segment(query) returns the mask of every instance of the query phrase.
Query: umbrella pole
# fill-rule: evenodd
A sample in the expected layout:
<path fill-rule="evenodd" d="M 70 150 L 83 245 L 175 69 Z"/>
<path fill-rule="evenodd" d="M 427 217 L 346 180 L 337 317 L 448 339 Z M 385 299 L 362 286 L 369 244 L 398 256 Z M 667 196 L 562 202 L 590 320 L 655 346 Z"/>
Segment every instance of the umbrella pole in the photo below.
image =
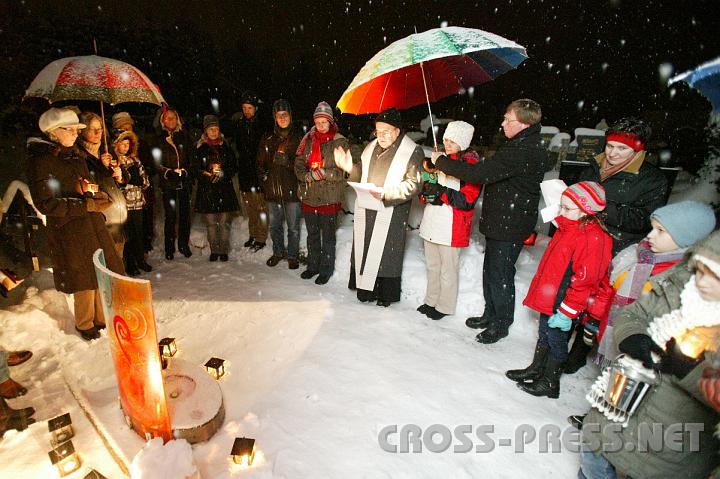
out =
<path fill-rule="evenodd" d="M 104 106 L 102 101 L 100 101 L 100 109 L 102 122 L 103 134 L 105 146 L 105 153 L 107 154 L 109 153 L 108 140 L 106 125 L 104 113 Z M 93 38 L 93 47 L 94 53 L 96 56 L 98 52 L 97 49 L 97 43 L 95 38 Z"/>
<path fill-rule="evenodd" d="M 433 137 L 434 146 L 434 150 L 437 150 L 437 143 L 432 116 L 431 106 L 430 104 L 427 86 L 424 69 L 423 62 L 420 62 L 420 66 L 422 74 L 423 81 L 426 99 L 428 107 L 429 115 L 431 126 L 431 130 Z"/>

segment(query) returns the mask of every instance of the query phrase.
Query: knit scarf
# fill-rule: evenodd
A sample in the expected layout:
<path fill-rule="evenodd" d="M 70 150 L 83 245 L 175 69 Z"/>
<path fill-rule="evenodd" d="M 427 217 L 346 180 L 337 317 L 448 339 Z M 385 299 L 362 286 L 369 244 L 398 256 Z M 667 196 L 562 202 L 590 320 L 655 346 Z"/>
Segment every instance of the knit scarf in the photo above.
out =
<path fill-rule="evenodd" d="M 603 158 L 603 162 L 600 169 L 601 183 L 607 179 L 617 173 L 623 170 L 631 163 L 639 158 L 639 155 L 645 156 L 644 150 L 641 150 L 633 155 L 623 162 L 615 165 L 610 165 L 607 160 L 607 156 Z"/>
<path fill-rule="evenodd" d="M 311 151 L 307 158 L 307 167 L 312 170 L 316 170 L 323 167 L 323 162 L 321 150 L 321 146 L 333 139 L 337 132 L 337 128 L 336 124 L 332 123 L 328 132 L 326 133 L 321 133 L 314 127 L 305 135 L 300 144 L 297 151 L 297 156 L 303 155 L 308 141 L 312 139 L 312 144 Z"/>
<path fill-rule="evenodd" d="M 612 271 L 613 286 L 617 291 L 613 298 L 607 324 L 602 336 L 595 362 L 603 367 L 608 366 L 615 351 L 613 339 L 613 331 L 614 320 L 619 317 L 620 309 L 636 301 L 642 294 L 650 277 L 660 273 L 678 263 L 683 257 L 685 253 L 685 248 L 663 253 L 653 253 L 648 242 L 644 240 L 637 245 L 635 264 L 617 264 L 619 270 Z"/>

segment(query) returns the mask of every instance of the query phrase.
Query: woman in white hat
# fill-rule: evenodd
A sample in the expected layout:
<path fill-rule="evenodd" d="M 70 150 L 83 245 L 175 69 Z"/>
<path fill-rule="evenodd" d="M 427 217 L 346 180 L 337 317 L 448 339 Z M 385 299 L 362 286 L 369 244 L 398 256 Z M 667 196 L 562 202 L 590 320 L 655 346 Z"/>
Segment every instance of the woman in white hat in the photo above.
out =
<path fill-rule="evenodd" d="M 94 252 L 99 248 L 103 248 L 107 267 L 121 275 L 124 271 L 122 261 L 115 250 L 113 242 L 105 226 L 105 219 L 102 211 L 110 206 L 111 202 L 107 194 L 100 192 L 92 193 L 91 178 L 85 161 L 75 144 L 79 130 L 86 128 L 71 109 L 51 108 L 40 116 L 39 125 L 46 138 L 30 138 L 27 143 L 28 153 L 27 177 L 34 203 L 41 212 L 47 216 L 47 231 L 56 290 L 74 295 L 76 328 L 85 340 L 97 339 L 99 335 L 98 330 L 105 327 L 105 320 L 102 309 L 92 259 Z"/>

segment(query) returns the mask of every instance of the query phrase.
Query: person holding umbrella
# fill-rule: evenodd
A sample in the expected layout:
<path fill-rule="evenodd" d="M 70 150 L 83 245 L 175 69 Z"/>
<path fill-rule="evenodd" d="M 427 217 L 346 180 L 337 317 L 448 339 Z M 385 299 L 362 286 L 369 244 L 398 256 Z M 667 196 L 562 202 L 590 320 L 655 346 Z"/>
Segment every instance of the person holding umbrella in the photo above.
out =
<path fill-rule="evenodd" d="M 176 237 L 178 249 L 187 259 L 193 255 L 189 247 L 190 225 L 190 203 L 193 181 L 188 172 L 190 168 L 188 153 L 189 141 L 178 112 L 175 108 L 166 105 L 159 116 L 160 132 L 157 146 L 160 151 L 160 158 L 158 168 L 159 182 L 162 193 L 165 217 L 164 226 L 165 257 L 168 261 L 174 259 Z"/>
<path fill-rule="evenodd" d="M 401 282 L 405 242 L 405 234 L 412 198 L 420 192 L 422 162 L 424 155 L 422 149 L 406 135 L 402 133 L 400 112 L 392 107 L 381 112 L 375 119 L 375 139 L 364 148 L 360 163 L 354 163 L 351 152 L 340 147 L 334 150 L 335 164 L 350 175 L 350 180 L 375 184 L 370 194 L 383 203 L 384 208 L 378 211 L 364 208 L 355 203 L 355 217 L 349 289 L 357 289 L 357 297 L 362 302 L 377 301 L 377 305 L 386 307 L 400 300 Z"/>
<path fill-rule="evenodd" d="M 485 255 L 483 263 L 483 290 L 486 308 L 482 316 L 468 318 L 466 325 L 471 328 L 484 328 L 483 332 L 477 335 L 477 341 L 485 344 L 494 343 L 508 335 L 510 326 L 514 320 L 515 291 L 514 282 L 516 261 L 523 247 L 523 242 L 532 232 L 537 221 L 540 187 L 547 165 L 547 158 L 540 134 L 542 112 L 539 104 L 531 99 L 521 99 L 512 102 L 506 109 L 501 126 L 508 141 L 496 151 L 495 155 L 486 161 L 474 164 L 455 161 L 441 156 L 434 165 L 430 161 L 425 166 L 433 172 L 435 168 L 468 183 L 479 183 L 484 185 L 484 197 L 479 227 L 486 240 Z"/>
<path fill-rule="evenodd" d="M 107 267 L 118 274 L 124 274 L 123 263 L 105 226 L 105 219 L 102 212 L 112 205 L 108 194 L 97 190 L 97 185 L 93 184 L 83 155 L 75 144 L 79 130 L 86 127 L 70 109 L 51 108 L 40 116 L 39 127 L 48 139 L 32 138 L 28 139 L 28 155 L 27 176 L 31 193 L 36 206 L 47 218 L 47 234 L 53 266 L 53 273 L 56 290 L 73 295 L 76 328 L 85 340 L 97 339 L 105 323 L 92 257 L 97 248 L 103 249 Z"/>

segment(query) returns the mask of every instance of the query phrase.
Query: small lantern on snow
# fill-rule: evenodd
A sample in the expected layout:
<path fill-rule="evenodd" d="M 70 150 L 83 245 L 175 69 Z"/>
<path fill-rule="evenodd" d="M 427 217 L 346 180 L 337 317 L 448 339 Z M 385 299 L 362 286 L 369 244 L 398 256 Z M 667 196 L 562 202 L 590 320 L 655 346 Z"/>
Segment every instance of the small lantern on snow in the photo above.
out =
<path fill-rule="evenodd" d="M 254 449 L 255 439 L 243 437 L 241 438 L 235 438 L 231 453 L 234 463 L 245 466 L 251 466 L 253 462 L 255 454 L 255 447 Z"/>
<path fill-rule="evenodd" d="M 173 357 L 177 351 L 177 347 L 175 342 L 175 338 L 167 337 L 162 339 L 161 339 L 159 343 L 160 351 L 161 356 L 168 358 Z"/>
<path fill-rule="evenodd" d="M 71 441 L 67 441 L 49 452 L 48 454 L 53 465 L 55 466 L 61 478 L 68 475 L 79 469 L 81 462 L 79 457 L 75 450 Z"/>
<path fill-rule="evenodd" d="M 204 365 L 209 374 L 218 380 L 225 374 L 225 365 L 224 367 L 225 360 L 220 358 L 211 357 Z"/>
<path fill-rule="evenodd" d="M 56 417 L 48 421 L 48 428 L 51 435 L 51 443 L 54 447 L 67 441 L 75 435 L 72 427 L 71 418 L 69 413 L 64 414 Z"/>

